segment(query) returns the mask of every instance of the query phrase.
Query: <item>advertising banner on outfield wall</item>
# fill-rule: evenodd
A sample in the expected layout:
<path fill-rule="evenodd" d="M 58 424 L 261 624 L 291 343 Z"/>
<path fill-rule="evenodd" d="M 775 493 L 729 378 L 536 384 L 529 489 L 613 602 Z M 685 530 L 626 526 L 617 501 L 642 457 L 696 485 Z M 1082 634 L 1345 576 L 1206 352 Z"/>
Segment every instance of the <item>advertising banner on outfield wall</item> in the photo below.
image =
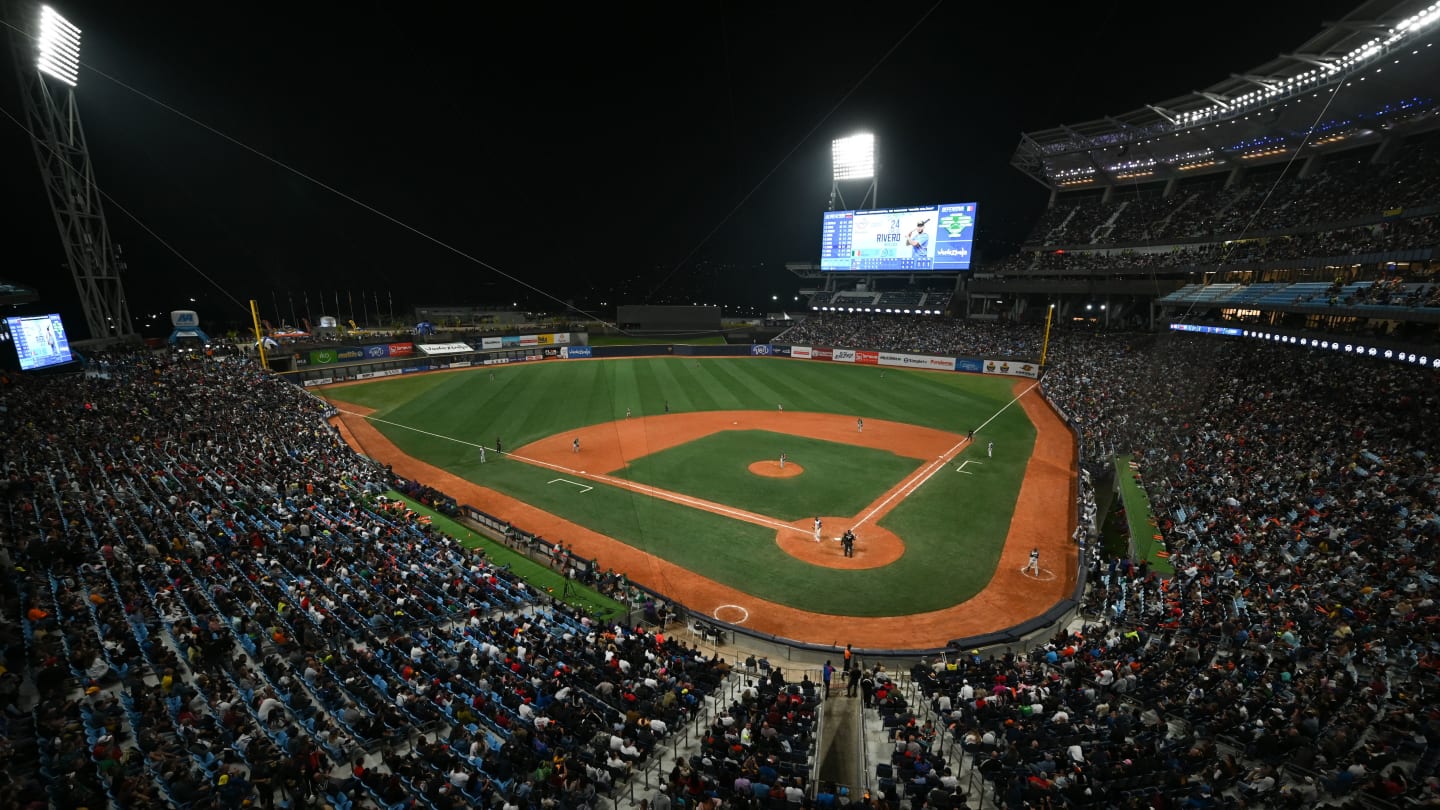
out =
<path fill-rule="evenodd" d="M 380 371 L 359 373 L 355 375 L 356 379 L 371 379 L 402 375 L 402 370 L 398 368 L 393 368 Z"/>
<path fill-rule="evenodd" d="M 522 346 L 534 346 L 538 344 L 538 336 L 534 335 L 523 335 L 519 337 L 519 344 Z"/>
<path fill-rule="evenodd" d="M 362 349 L 358 348 L 339 348 L 334 350 L 335 354 L 336 362 L 349 362 L 363 360 L 365 355 Z"/>
<path fill-rule="evenodd" d="M 319 365 L 334 364 L 336 362 L 335 350 L 330 349 L 324 350 L 316 350 L 309 352 L 309 364 L 314 365 Z"/>
<path fill-rule="evenodd" d="M 316 378 L 304 380 L 303 385 L 307 387 L 312 386 L 317 386 L 329 384 L 333 382 L 333 379 L 329 377 L 323 377 L 321 378 Z"/>
<path fill-rule="evenodd" d="M 772 354 L 771 347 L 769 344 L 752 344 L 750 351 L 751 355 L 756 356 L 768 356 Z"/>
<path fill-rule="evenodd" d="M 784 345 L 771 345 L 771 354 L 774 356 L 791 356 L 791 349 L 792 347 Z"/>
<path fill-rule="evenodd" d="M 1038 377 L 1039 370 L 1036 364 L 1026 362 L 986 359 L 984 367 L 984 373 L 1034 378 Z"/>
<path fill-rule="evenodd" d="M 429 356 L 437 355 L 454 354 L 472 351 L 471 347 L 468 344 L 456 342 L 451 343 L 419 344 L 415 347 L 423 354 Z"/>
<path fill-rule="evenodd" d="M 811 347 L 811 359 L 818 360 L 829 361 L 833 359 L 833 350 L 829 348 L 815 347 Z"/>
<path fill-rule="evenodd" d="M 483 337 L 481 343 L 481 348 L 487 350 L 496 349 L 500 349 L 502 345 L 502 339 L 499 337 Z"/>
<path fill-rule="evenodd" d="M 372 345 L 363 347 L 364 358 L 368 360 L 381 359 L 390 357 L 389 347 L 384 345 Z"/>
<path fill-rule="evenodd" d="M 791 356 L 800 359 L 810 359 L 811 355 L 811 347 L 807 346 L 792 346 L 791 351 Z"/>
<path fill-rule="evenodd" d="M 955 362 L 955 370 L 960 372 L 979 373 L 983 373 L 983 360 L 975 358 L 958 358 Z"/>
<path fill-rule="evenodd" d="M 862 364 L 875 365 L 879 364 L 879 359 L 880 353 L 875 351 L 855 351 L 855 363 Z"/>
<path fill-rule="evenodd" d="M 414 344 L 410 342 L 388 344 L 387 348 L 390 357 L 409 357 L 415 354 Z"/>
<path fill-rule="evenodd" d="M 880 352 L 879 357 L 879 365 L 938 370 L 954 371 L 956 366 L 955 358 Z"/>
<path fill-rule="evenodd" d="M 553 343 L 559 345 L 570 344 L 570 333 L 566 332 L 561 333 L 555 333 L 551 335 Z"/>
<path fill-rule="evenodd" d="M 856 354 L 854 350 L 842 349 L 835 349 L 833 355 L 834 362 L 844 362 L 851 363 L 855 362 Z"/>
<path fill-rule="evenodd" d="M 571 359 L 579 359 L 592 357 L 592 351 L 590 346 L 568 346 L 561 349 L 561 357 Z"/>
<path fill-rule="evenodd" d="M 502 347 L 512 347 L 520 345 L 520 336 L 504 336 L 500 339 Z"/>

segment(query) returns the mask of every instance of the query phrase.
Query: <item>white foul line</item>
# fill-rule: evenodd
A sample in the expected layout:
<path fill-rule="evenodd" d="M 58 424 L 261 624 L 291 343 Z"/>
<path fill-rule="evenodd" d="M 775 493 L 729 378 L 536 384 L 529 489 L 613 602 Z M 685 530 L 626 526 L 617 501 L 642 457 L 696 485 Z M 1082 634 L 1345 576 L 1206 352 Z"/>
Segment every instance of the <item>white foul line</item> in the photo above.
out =
<path fill-rule="evenodd" d="M 938 458 L 927 465 L 928 469 L 919 479 L 909 484 L 904 484 L 889 496 L 874 507 L 855 524 L 857 527 L 865 523 L 897 497 L 904 498 L 911 494 L 927 481 L 937 472 L 948 464 L 948 458 L 959 448 L 969 442 L 968 438 L 955 444 Z M 1019 393 L 976 429 L 982 429 L 1040 383 L 1037 381 Z"/>
<path fill-rule="evenodd" d="M 809 535 L 808 531 L 756 514 L 731 508 L 724 505 L 695 498 L 602 474 L 594 474 L 507 452 L 501 454 L 523 462 L 560 472 L 606 483 L 622 488 L 689 506 L 716 512 L 738 519 L 780 530 L 788 530 Z M 341 409 L 336 409 L 343 413 L 409 430 L 445 440 L 476 447 L 481 445 L 373 416 L 369 416 Z"/>

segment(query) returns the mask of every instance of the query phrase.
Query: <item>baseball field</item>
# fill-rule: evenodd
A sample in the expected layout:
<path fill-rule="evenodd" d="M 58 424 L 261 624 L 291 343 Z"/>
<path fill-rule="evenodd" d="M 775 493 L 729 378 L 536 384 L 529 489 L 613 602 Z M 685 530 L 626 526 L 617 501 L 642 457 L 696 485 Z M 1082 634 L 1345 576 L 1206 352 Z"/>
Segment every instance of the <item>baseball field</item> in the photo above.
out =
<path fill-rule="evenodd" d="M 1066 550 L 1074 461 L 1069 436 L 1029 380 L 767 358 L 654 358 L 615 360 L 551 361 L 402 377 L 330 387 L 321 392 L 342 411 L 342 429 L 359 450 L 476 507 L 556 541 L 714 618 L 801 641 L 893 648 L 941 647 L 949 639 L 1006 627 L 1043 612 L 1073 586 L 1074 564 Z M 1021 573 L 1032 547 L 1042 548 L 1042 576 Z M 846 556 L 839 537 L 849 528 L 856 535 L 853 556 Z"/>

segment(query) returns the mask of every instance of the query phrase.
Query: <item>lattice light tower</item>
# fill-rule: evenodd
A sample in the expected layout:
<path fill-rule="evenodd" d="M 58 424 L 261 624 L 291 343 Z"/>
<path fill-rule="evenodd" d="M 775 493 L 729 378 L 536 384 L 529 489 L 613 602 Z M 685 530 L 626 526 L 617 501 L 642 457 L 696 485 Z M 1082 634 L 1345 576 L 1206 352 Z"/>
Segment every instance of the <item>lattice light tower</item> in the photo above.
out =
<path fill-rule="evenodd" d="M 12 51 L 32 137 L 34 150 L 92 339 L 126 338 L 135 335 L 120 276 L 125 266 L 111 240 L 74 93 L 80 61 L 80 30 L 48 6 L 41 6 L 35 18 L 35 29 L 27 35 L 16 34 Z"/>
<path fill-rule="evenodd" d="M 840 182 L 845 181 L 870 181 L 856 209 L 865 209 L 867 199 L 871 208 L 878 208 L 878 150 L 875 136 L 870 133 L 859 133 L 832 141 L 832 188 L 829 206 L 830 210 L 836 210 L 837 200 L 844 211 L 848 209 L 840 190 Z"/>

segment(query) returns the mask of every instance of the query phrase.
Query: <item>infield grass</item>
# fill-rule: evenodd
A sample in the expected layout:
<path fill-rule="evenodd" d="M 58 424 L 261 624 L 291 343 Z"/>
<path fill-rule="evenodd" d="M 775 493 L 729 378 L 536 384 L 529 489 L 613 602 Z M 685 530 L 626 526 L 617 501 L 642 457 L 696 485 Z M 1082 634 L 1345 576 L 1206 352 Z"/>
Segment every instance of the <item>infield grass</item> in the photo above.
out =
<path fill-rule="evenodd" d="M 885 451 L 760 430 L 727 430 L 635 460 L 616 476 L 792 522 L 813 515 L 854 515 L 923 463 Z M 755 461 L 775 461 L 782 450 L 806 471 L 795 478 L 766 478 L 749 472 L 748 465 Z"/>
<path fill-rule="evenodd" d="M 771 358 L 664 358 L 598 361 L 553 361 L 455 373 L 402 377 L 323 391 L 342 408 L 346 401 L 376 409 L 376 426 L 406 453 L 742 591 L 786 605 L 839 615 L 886 616 L 941 609 L 966 600 L 989 581 L 1003 544 L 1036 432 L 1014 399 L 1012 378 L 862 367 Z M 850 572 L 806 564 L 782 552 L 774 530 L 589 480 L 590 492 L 554 481 L 557 473 L 493 454 L 480 466 L 475 444 L 493 447 L 498 436 L 510 450 L 565 430 L 624 418 L 626 407 L 637 417 L 663 413 L 667 402 L 672 412 L 742 409 L 822 412 L 921 425 L 962 435 L 992 418 L 962 457 L 981 462 L 957 473 L 955 463 L 942 468 L 881 521 L 905 540 L 905 554 L 891 566 Z M 874 450 L 820 442 L 802 451 L 803 438 L 784 436 L 784 449 L 799 461 L 802 453 L 836 453 L 835 473 L 864 469 L 870 481 L 846 493 L 812 485 L 812 465 L 783 498 L 752 492 L 740 479 L 707 472 L 778 456 L 777 439 L 760 431 L 734 431 L 727 438 L 754 432 L 755 440 L 691 450 L 688 444 L 635 462 L 619 474 L 682 493 L 704 484 L 697 496 L 789 520 L 816 514 L 851 514 L 916 468 L 917 461 L 892 456 L 889 471 L 869 476 Z M 996 459 L 984 459 L 984 445 L 996 442 Z M 667 475 L 667 466 L 692 471 L 692 476 Z M 786 479 L 763 479 L 767 488 L 784 484 Z M 683 603 L 683 589 L 668 592 Z"/>

